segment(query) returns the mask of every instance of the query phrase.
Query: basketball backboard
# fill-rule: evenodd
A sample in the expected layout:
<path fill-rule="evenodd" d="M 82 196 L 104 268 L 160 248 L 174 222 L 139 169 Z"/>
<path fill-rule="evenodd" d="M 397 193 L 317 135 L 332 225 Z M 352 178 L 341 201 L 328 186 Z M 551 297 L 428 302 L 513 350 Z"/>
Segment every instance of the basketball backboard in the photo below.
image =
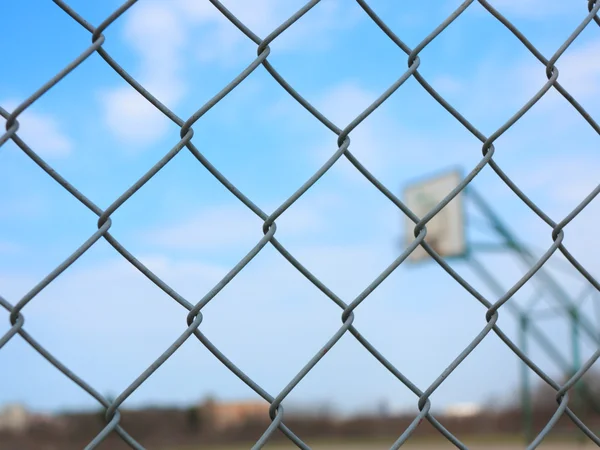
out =
<path fill-rule="evenodd" d="M 462 192 L 452 200 L 427 223 L 427 235 L 425 240 L 441 257 L 455 257 L 464 255 L 466 250 L 465 225 Z M 454 171 L 429 179 L 411 184 L 405 188 L 404 199 L 406 204 L 419 218 L 423 217 L 445 198 L 461 181 L 461 174 Z M 414 262 L 429 258 L 427 253 L 420 245 L 409 255 L 409 260 Z M 414 241 L 414 224 L 410 219 L 406 218 L 405 244 L 407 245 Z"/>

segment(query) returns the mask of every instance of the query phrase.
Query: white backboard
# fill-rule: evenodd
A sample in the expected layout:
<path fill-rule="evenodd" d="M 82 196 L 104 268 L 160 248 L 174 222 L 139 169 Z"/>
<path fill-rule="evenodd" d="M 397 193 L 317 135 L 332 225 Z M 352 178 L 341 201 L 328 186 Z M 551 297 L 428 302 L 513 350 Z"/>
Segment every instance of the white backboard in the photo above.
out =
<path fill-rule="evenodd" d="M 425 240 L 441 257 L 452 257 L 465 255 L 466 251 L 465 227 L 462 192 L 452 200 L 426 224 L 427 232 Z M 461 182 L 461 175 L 457 172 L 451 172 L 443 175 L 407 186 L 404 192 L 404 200 L 406 204 L 419 218 L 423 217 L 450 193 Z M 406 218 L 405 244 L 407 245 L 414 241 L 414 229 L 415 225 L 410 219 Z M 409 260 L 414 262 L 429 258 L 428 253 L 419 245 L 410 255 Z"/>

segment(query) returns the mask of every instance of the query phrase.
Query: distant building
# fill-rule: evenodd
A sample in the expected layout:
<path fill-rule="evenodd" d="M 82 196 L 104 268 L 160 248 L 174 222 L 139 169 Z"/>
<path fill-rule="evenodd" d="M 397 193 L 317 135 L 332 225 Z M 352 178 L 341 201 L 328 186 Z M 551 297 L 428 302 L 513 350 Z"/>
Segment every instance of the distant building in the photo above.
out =
<path fill-rule="evenodd" d="M 467 418 L 475 416 L 482 412 L 482 408 L 480 405 L 472 403 L 462 403 L 449 406 L 445 411 L 445 415 L 450 417 L 461 418 Z"/>
<path fill-rule="evenodd" d="M 0 431 L 8 431 L 19 432 L 23 431 L 28 427 L 30 416 L 25 407 L 17 404 L 7 404 L 0 411 Z"/>
<path fill-rule="evenodd" d="M 377 411 L 379 416 L 382 417 L 389 417 L 390 413 L 390 406 L 388 400 L 384 399 L 385 400 L 381 400 L 378 404 Z"/>
<path fill-rule="evenodd" d="M 248 422 L 270 422 L 268 410 L 270 405 L 264 401 L 249 401 L 227 402 L 221 402 L 213 400 L 208 400 L 202 404 L 200 408 L 204 417 L 208 420 L 213 428 L 219 430 L 242 425 Z"/>

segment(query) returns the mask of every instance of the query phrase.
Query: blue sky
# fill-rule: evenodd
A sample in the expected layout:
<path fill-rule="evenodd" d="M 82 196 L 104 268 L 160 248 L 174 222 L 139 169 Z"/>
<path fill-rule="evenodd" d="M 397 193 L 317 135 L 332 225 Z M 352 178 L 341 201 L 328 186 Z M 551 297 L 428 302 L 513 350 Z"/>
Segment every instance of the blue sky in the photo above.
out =
<path fill-rule="evenodd" d="M 106 242 L 100 241 L 24 309 L 27 330 L 58 358 L 102 393 L 118 394 L 184 331 L 187 312 L 130 266 Z M 21 115 L 19 133 L 40 156 L 99 206 L 104 209 L 179 141 L 179 129 L 150 105 L 95 54 Z M 184 150 L 113 215 L 112 235 L 191 302 L 198 301 L 262 237 L 261 222 Z M 340 309 L 302 277 L 269 246 L 206 307 L 202 328 L 218 347 L 272 394 L 277 394 L 340 326 Z M 294 102 L 261 66 L 195 125 L 194 143 L 217 168 L 262 209 L 271 213 L 336 151 L 336 136 Z M 183 118 L 189 117 L 253 60 L 257 48 L 207 2 L 141 0 L 105 31 L 105 49 L 151 92 Z M 296 257 L 346 301 L 351 301 L 398 256 L 405 221 L 398 210 L 343 159 L 278 220 L 277 237 Z M 270 63 L 303 95 L 342 128 L 359 114 L 406 70 L 407 58 L 353 2 L 324 0 L 271 45 Z M 437 266 L 400 267 L 356 310 L 356 326 L 416 384 L 424 390 L 485 325 L 485 310 Z M 544 67 L 505 29 L 478 4 L 474 4 L 421 54 L 421 74 L 485 134 L 493 133 L 546 83 Z M 0 294 L 14 303 L 96 231 L 97 218 L 38 168 L 10 141 L 0 151 Z M 598 134 L 553 90 L 497 142 L 495 159 L 511 178 L 558 222 L 598 184 Z M 411 78 L 380 108 L 351 133 L 351 151 L 392 190 L 400 194 L 405 183 L 453 167 L 471 168 L 481 159 L 481 145 Z M 3 7 L 0 53 L 6 66 L 0 73 L 0 105 L 10 111 L 90 45 L 91 35 L 50 1 L 12 2 Z M 290 402 L 329 401 L 346 410 L 369 407 L 386 397 L 394 407 L 416 410 L 417 399 L 348 335 L 326 356 L 289 397 Z M 193 337 L 125 403 L 132 406 L 154 403 L 190 404 L 210 392 L 224 398 L 249 398 L 255 394 L 225 368 Z M 0 351 L 0 402 L 23 402 L 35 409 L 94 407 L 94 401 L 41 358 L 17 336 Z M 431 397 L 434 406 L 504 397 L 518 387 L 518 361 L 492 334 Z M 493 3 L 549 58 L 587 14 L 586 2 L 497 0 Z M 597 120 L 600 114 L 600 28 L 592 23 L 559 60 L 560 81 Z M 475 179 L 474 186 L 515 231 L 539 253 L 551 245 L 551 231 L 487 168 Z M 371 5 L 410 47 L 414 47 L 459 5 L 459 1 L 442 1 L 433 10 L 417 2 L 378 0 Z M 302 5 L 301 1 L 260 0 L 251 7 L 242 0 L 223 2 L 262 38 Z M 598 274 L 596 227 L 600 212 L 596 201 L 566 228 L 566 244 L 591 272 Z M 526 271 L 504 255 L 484 255 L 480 258 L 508 287 Z M 68 3 L 95 26 L 120 5 L 117 1 L 87 2 L 79 0 Z M 568 348 L 566 323 L 545 322 L 558 346 Z M 455 262 L 453 267 L 494 299 L 465 263 Z M 569 291 L 578 293 L 583 280 L 556 272 Z M 533 345 L 533 358 L 555 375 L 557 368 Z M 499 324 L 514 337 L 514 322 L 504 313 Z M 4 313 L 0 333 L 8 329 L 8 314 Z M 583 353 L 590 355 L 593 347 L 588 340 Z"/>

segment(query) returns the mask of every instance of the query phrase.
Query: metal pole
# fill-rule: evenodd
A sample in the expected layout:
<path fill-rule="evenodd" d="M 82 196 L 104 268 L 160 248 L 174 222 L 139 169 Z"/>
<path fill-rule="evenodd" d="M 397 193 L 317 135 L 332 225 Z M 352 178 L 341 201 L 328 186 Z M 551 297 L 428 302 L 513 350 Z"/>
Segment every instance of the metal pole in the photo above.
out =
<path fill-rule="evenodd" d="M 572 370 L 574 375 L 581 367 L 580 338 L 579 323 L 576 316 L 580 315 L 576 309 L 572 312 L 571 331 L 573 367 Z M 574 408 L 577 412 L 577 408 L 584 408 L 587 406 L 585 401 L 585 388 L 584 384 L 581 380 L 576 382 L 574 392 L 575 390 L 574 403 Z M 585 441 L 585 434 L 576 431 L 579 443 Z M 589 401 L 592 401 L 591 396 Z"/>
<path fill-rule="evenodd" d="M 531 389 L 529 368 L 525 362 L 520 361 L 521 367 L 522 388 L 521 391 L 521 407 L 524 437 L 527 445 L 532 442 L 534 438 L 533 423 L 533 414 L 531 398 Z M 528 332 L 529 319 L 525 314 L 521 314 L 520 318 L 519 337 L 519 346 L 522 352 L 526 355 L 528 354 L 527 336 Z"/>
<path fill-rule="evenodd" d="M 573 373 L 575 373 L 580 369 L 581 365 L 580 347 L 579 330 L 579 323 L 577 319 L 578 315 L 578 312 L 575 308 L 571 313 L 572 314 L 571 327 L 572 350 L 573 362 Z"/>
<path fill-rule="evenodd" d="M 527 330 L 537 343 L 546 353 L 555 364 L 562 370 L 565 375 L 569 375 L 572 373 L 573 363 L 563 356 L 559 350 L 539 327 L 533 321 L 529 320 L 527 326 Z M 465 260 L 469 265 L 489 287 L 493 291 L 495 295 L 501 296 L 507 291 L 500 283 L 487 269 L 484 265 L 471 254 Z M 579 384 L 581 391 L 585 397 L 590 399 L 591 405 L 596 412 L 600 412 L 600 405 L 591 394 L 591 391 L 582 380 Z M 509 301 L 502 308 L 508 311 L 519 319 L 526 315 L 518 305 Z M 575 323 L 580 324 L 576 320 Z M 577 341 L 579 344 L 579 337 Z"/>
<path fill-rule="evenodd" d="M 552 342 L 533 322 L 529 321 L 527 329 L 531 335 L 535 338 L 540 347 L 547 352 L 550 359 L 554 362 L 566 373 L 570 372 L 571 366 L 569 362 L 554 345 Z M 466 261 L 470 266 L 496 295 L 501 296 L 507 291 L 500 283 L 487 269 L 481 262 L 470 255 Z M 502 308 L 508 311 L 519 319 L 527 315 L 518 305 L 509 301 Z"/>
<path fill-rule="evenodd" d="M 483 198 L 472 188 L 465 188 L 464 192 L 468 194 L 470 199 L 476 203 L 478 207 L 488 218 L 491 222 L 493 227 L 506 241 L 507 246 L 516 251 L 528 269 L 537 261 L 530 251 L 521 243 L 516 238 L 513 234 L 494 212 Z M 568 295 L 560 285 L 541 267 L 537 273 L 546 285 L 550 294 L 562 304 L 573 320 L 577 321 L 583 331 L 596 343 L 600 344 L 600 339 L 596 330 L 592 323 L 586 320 L 586 318 L 576 314 L 576 307 Z"/>

